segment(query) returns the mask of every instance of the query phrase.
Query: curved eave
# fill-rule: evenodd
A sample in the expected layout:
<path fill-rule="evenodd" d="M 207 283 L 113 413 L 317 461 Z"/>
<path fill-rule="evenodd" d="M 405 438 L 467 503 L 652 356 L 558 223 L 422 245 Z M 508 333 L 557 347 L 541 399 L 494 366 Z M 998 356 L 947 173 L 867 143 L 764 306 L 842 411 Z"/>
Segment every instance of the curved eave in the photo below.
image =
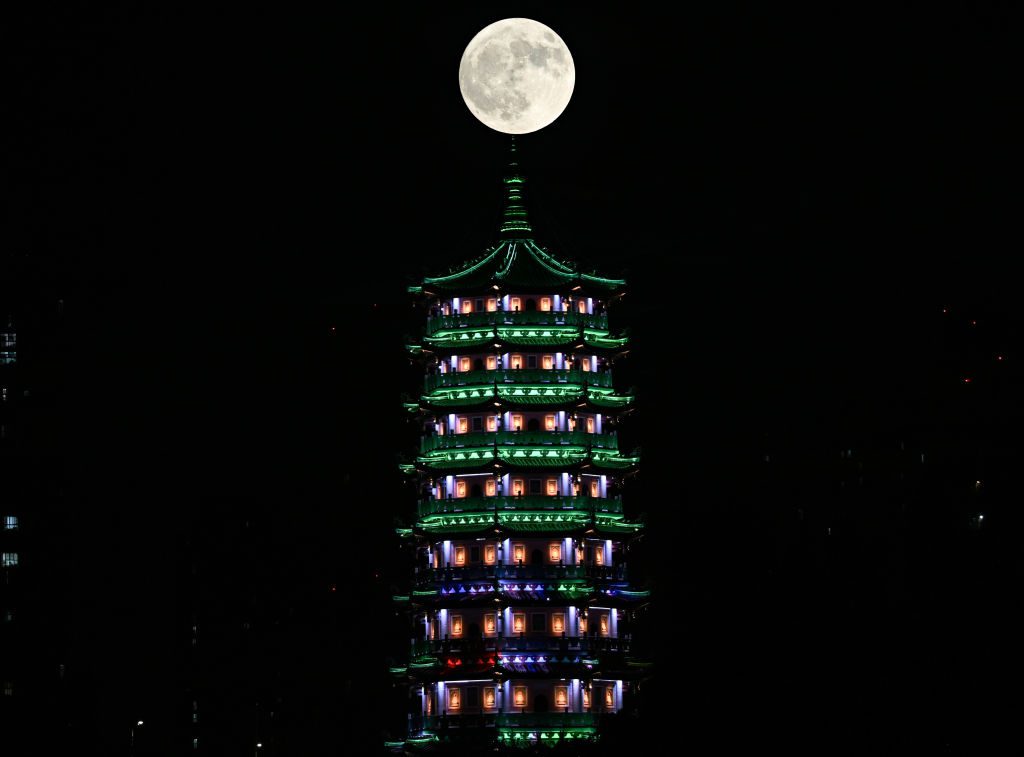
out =
<path fill-rule="evenodd" d="M 421 349 L 437 352 L 473 349 L 498 345 L 498 350 L 505 347 L 588 348 L 604 351 L 622 351 L 629 343 L 629 335 L 615 336 L 607 329 L 578 326 L 496 326 L 490 327 L 440 329 L 432 335 L 423 337 Z"/>
<path fill-rule="evenodd" d="M 503 384 L 495 384 L 438 388 L 421 395 L 420 403 L 431 408 L 447 408 L 499 403 L 509 405 L 552 407 L 557 405 L 578 406 L 582 403 L 592 405 L 596 408 L 614 410 L 626 408 L 632 404 L 635 398 L 629 394 L 618 394 L 611 388 L 574 384 Z"/>
<path fill-rule="evenodd" d="M 554 447 L 529 447 L 513 445 L 494 448 L 459 448 L 452 450 L 438 450 L 416 457 L 416 467 L 425 472 L 471 470 L 477 470 L 484 467 L 505 466 L 517 469 L 538 469 L 560 467 L 577 464 L 582 464 L 609 471 L 626 471 L 636 468 L 639 463 L 639 456 L 624 456 L 615 451 L 569 445 Z"/>
<path fill-rule="evenodd" d="M 555 535 L 608 536 L 633 535 L 639 533 L 644 527 L 643 522 L 627 520 L 623 514 L 594 514 L 579 511 L 547 512 L 498 511 L 485 513 L 437 514 L 423 517 L 416 522 L 414 532 L 421 535 L 429 535 L 461 533 L 478 535 L 482 533 L 511 534 Z"/>

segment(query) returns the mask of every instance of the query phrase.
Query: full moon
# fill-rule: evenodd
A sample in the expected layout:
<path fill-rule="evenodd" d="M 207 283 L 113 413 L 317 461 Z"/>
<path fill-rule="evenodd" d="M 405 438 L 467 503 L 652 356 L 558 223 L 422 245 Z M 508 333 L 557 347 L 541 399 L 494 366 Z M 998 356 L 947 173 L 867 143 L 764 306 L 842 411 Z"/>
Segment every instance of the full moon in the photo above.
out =
<path fill-rule="evenodd" d="M 546 25 L 527 18 L 508 18 L 489 25 L 476 34 L 465 49 L 459 66 L 459 80 L 462 96 L 473 115 L 488 127 L 507 134 L 523 134 L 536 131 L 550 124 L 562 114 L 570 99 L 575 85 L 575 71 L 573 59 L 563 40 Z"/>

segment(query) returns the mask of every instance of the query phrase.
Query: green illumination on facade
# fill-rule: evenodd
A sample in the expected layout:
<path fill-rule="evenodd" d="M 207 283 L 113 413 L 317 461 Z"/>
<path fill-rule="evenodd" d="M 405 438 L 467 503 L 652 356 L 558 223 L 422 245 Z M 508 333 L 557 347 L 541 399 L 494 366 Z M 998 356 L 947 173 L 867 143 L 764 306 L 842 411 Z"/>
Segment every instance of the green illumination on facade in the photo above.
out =
<path fill-rule="evenodd" d="M 578 344 L 599 349 L 615 349 L 625 347 L 629 340 L 627 336 L 615 337 L 604 329 L 552 325 L 554 326 L 532 327 L 498 326 L 491 328 L 439 329 L 432 335 L 424 337 L 424 342 L 436 349 L 471 349 L 500 343 L 508 346 L 535 347 L 571 347 Z"/>
<path fill-rule="evenodd" d="M 602 434 L 594 434 L 581 431 L 503 431 L 477 432 L 429 436 L 421 438 L 421 453 L 425 454 L 440 449 L 487 447 L 498 445 L 570 445 L 614 450 L 618 449 L 617 437 L 614 433 Z"/>
<path fill-rule="evenodd" d="M 523 496 L 475 497 L 424 500 L 419 503 L 418 516 L 475 512 L 491 512 L 505 510 L 542 511 L 576 511 L 590 513 L 623 513 L 622 500 L 612 497 L 521 495 Z"/>
<path fill-rule="evenodd" d="M 643 528 L 643 523 L 625 520 L 625 515 L 610 513 L 594 513 L 583 511 L 501 511 L 486 513 L 442 514 L 430 515 L 420 518 L 416 524 L 417 530 L 430 533 L 454 532 L 498 526 L 512 531 L 521 530 L 528 526 L 539 527 L 543 530 L 558 531 L 570 531 L 593 525 L 603 530 L 614 530 L 626 533 L 635 533 Z M 413 592 L 413 596 L 420 596 L 421 592 Z"/>
<path fill-rule="evenodd" d="M 421 403 L 436 407 L 450 407 L 469 406 L 491 401 L 529 405 L 553 405 L 585 402 L 604 408 L 624 408 L 635 400 L 632 396 L 616 394 L 611 388 L 568 384 L 495 384 L 487 387 L 467 387 L 436 389 L 421 396 Z"/>
<path fill-rule="evenodd" d="M 621 456 L 616 451 L 586 447 L 578 445 L 544 446 L 511 446 L 471 449 L 435 450 L 417 457 L 417 464 L 433 470 L 454 470 L 460 468 L 479 468 L 487 465 L 502 464 L 518 467 L 563 467 L 587 462 L 601 468 L 619 470 L 631 468 L 639 463 L 639 456 Z"/>
<path fill-rule="evenodd" d="M 489 389 L 496 384 L 549 384 L 574 385 L 577 389 L 584 386 L 606 388 L 611 388 L 613 384 L 611 373 L 586 372 L 579 369 L 562 370 L 552 369 L 511 369 L 485 370 L 461 372 L 435 373 L 425 376 L 424 388 L 428 393 L 434 389 L 467 386 L 485 386 Z"/>
<path fill-rule="evenodd" d="M 498 311 L 434 316 L 428 319 L 426 333 L 429 337 L 436 336 L 443 332 L 449 333 L 453 331 L 501 325 L 518 327 L 531 326 L 562 326 L 595 328 L 607 330 L 608 319 L 606 314 L 580 313 L 574 310 L 564 311 L 537 311 Z"/>

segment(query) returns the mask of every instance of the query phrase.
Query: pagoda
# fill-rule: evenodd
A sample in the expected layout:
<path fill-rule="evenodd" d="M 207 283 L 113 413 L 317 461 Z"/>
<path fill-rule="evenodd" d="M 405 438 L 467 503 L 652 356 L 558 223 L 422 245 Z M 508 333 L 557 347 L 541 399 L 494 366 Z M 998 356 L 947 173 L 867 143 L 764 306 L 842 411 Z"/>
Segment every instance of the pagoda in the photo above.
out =
<path fill-rule="evenodd" d="M 599 740 L 604 726 L 622 710 L 641 668 L 630 654 L 630 619 L 649 597 L 629 584 L 625 556 L 644 525 L 626 516 L 620 494 L 624 480 L 637 471 L 638 457 L 620 450 L 616 427 L 633 406 L 633 396 L 614 387 L 613 365 L 628 350 L 628 336 L 610 331 L 608 310 L 625 292 L 625 281 L 585 272 L 537 244 L 526 212 L 524 186 L 514 144 L 504 182 L 505 201 L 498 242 L 481 256 L 444 275 L 428 277 L 409 289 L 428 314 L 420 341 L 407 347 L 426 374 L 418 400 L 406 405 L 420 432 L 420 451 L 401 466 L 419 492 L 418 512 L 410 527 L 398 530 L 416 557 L 408 593 L 395 596 L 410 622 L 411 655 L 391 672 L 410 695 L 409 736 L 389 744 L 394 751 L 535 747 L 572 742 L 584 747 Z"/>

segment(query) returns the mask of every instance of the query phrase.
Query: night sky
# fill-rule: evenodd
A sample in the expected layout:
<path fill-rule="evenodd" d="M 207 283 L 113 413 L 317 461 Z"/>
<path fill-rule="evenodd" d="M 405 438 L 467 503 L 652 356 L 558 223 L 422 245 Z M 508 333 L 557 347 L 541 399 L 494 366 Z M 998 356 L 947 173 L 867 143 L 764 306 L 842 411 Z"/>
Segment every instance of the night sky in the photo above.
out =
<path fill-rule="evenodd" d="M 85 743 L 117 744 L 137 709 L 169 735 L 191 681 L 245 698 L 270 682 L 298 693 L 298 726 L 324 745 L 343 731 L 362 745 L 379 743 L 387 723 L 387 654 L 402 655 L 403 628 L 389 629 L 389 598 L 403 579 L 392 528 L 415 507 L 395 468 L 415 439 L 399 404 L 418 384 L 402 346 L 418 327 L 405 286 L 482 252 L 496 237 L 508 138 L 476 122 L 461 100 L 456 73 L 464 46 L 483 25 L 514 15 L 549 24 L 572 50 L 578 78 L 570 106 L 552 126 L 519 139 L 536 237 L 557 253 L 630 280 L 631 290 L 614 321 L 633 330 L 634 348 L 620 372 L 639 398 L 623 439 L 643 449 L 642 472 L 625 495 L 627 510 L 650 523 L 637 576 L 655 591 L 647 650 L 658 670 L 639 740 L 700 749 L 768 745 L 843 754 L 925 747 L 933 753 L 963 753 L 992 738 L 1006 717 L 994 692 L 1009 661 L 1001 649 L 1020 629 L 1020 493 L 1021 351 L 1019 35 L 1008 12 L 989 9 L 784 10 L 707 4 L 664 12 L 660 4 L 438 3 L 347 8 L 37 9 L 10 25 L 5 55 L 13 86 L 3 155 L 9 182 L 1 293 L 16 309 L 65 300 L 56 396 L 75 577 L 68 617 Z M 260 642 L 192 672 L 184 665 L 193 608 L 238 605 L 237 615 L 267 620 Z M 864 462 L 866 485 L 841 452 Z M 912 467 L 922 453 L 942 464 Z M 986 500 L 968 490 L 983 478 Z"/>

